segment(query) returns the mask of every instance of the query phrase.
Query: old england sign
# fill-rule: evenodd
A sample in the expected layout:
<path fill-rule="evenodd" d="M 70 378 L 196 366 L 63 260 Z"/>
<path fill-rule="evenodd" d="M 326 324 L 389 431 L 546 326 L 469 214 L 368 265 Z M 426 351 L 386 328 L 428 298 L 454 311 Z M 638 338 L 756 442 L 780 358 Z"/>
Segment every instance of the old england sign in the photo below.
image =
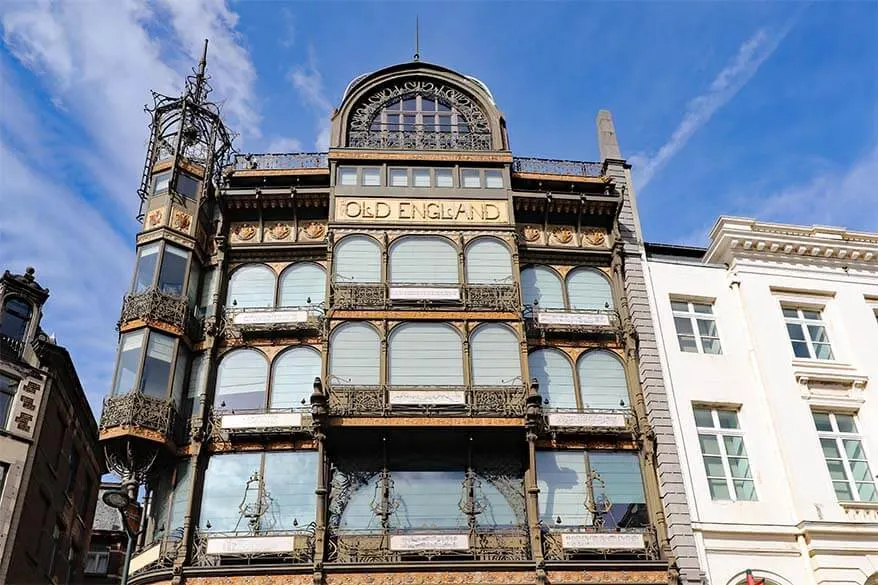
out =
<path fill-rule="evenodd" d="M 335 222 L 383 222 L 406 223 L 459 223 L 486 224 L 509 224 L 509 218 L 506 200 L 418 199 L 390 199 L 338 197 L 335 202 Z"/>

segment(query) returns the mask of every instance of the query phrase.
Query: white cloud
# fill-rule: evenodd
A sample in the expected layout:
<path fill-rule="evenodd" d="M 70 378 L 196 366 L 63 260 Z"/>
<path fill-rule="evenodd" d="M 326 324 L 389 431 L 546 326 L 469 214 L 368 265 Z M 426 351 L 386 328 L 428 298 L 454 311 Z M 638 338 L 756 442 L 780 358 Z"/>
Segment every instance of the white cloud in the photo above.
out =
<path fill-rule="evenodd" d="M 694 98 L 688 102 L 684 116 L 665 144 L 654 154 L 638 153 L 629 158 L 633 166 L 635 183 L 640 190 L 644 189 L 658 171 L 686 145 L 691 137 L 710 120 L 715 113 L 735 96 L 752 78 L 761 66 L 775 51 L 792 26 L 792 21 L 782 29 L 773 33 L 762 28 L 740 46 L 736 55 L 715 77 L 706 92 Z"/>
<path fill-rule="evenodd" d="M 297 67 L 290 72 L 290 79 L 293 85 L 300 95 L 302 100 L 314 110 L 317 117 L 318 130 L 315 145 L 316 151 L 325 151 L 329 148 L 330 134 L 330 119 L 333 109 L 333 104 L 326 95 L 321 74 L 317 68 L 316 59 L 313 49 L 309 49 L 309 60 L 306 65 Z"/>
<path fill-rule="evenodd" d="M 303 149 L 302 144 L 298 139 L 285 137 L 274 137 L 268 141 L 266 148 L 266 152 L 271 153 L 288 153 L 301 152 Z"/>

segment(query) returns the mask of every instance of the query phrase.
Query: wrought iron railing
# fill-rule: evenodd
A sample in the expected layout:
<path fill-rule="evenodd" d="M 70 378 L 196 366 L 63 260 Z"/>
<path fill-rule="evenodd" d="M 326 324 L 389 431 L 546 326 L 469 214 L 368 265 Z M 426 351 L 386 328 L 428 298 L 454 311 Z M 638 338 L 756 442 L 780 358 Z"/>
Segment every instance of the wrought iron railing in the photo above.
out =
<path fill-rule="evenodd" d="M 5 335 L 0 335 L 0 359 L 16 360 L 22 356 L 25 345 L 24 340 L 17 338 L 10 337 Z"/>
<path fill-rule="evenodd" d="M 272 307 L 248 308 L 224 307 L 222 316 L 221 331 L 227 337 L 236 338 L 263 335 L 274 335 L 288 333 L 321 331 L 324 321 L 324 311 L 322 305 L 310 305 L 302 307 Z"/>
<path fill-rule="evenodd" d="M 131 562 L 132 563 L 131 574 L 172 567 L 182 547 L 183 541 L 182 529 L 177 529 L 173 534 L 156 539 L 132 557 Z"/>
<path fill-rule="evenodd" d="M 522 527 L 484 527 L 471 530 L 464 528 L 458 530 L 450 529 L 407 531 L 333 530 L 328 541 L 328 559 L 333 562 L 365 564 L 441 559 L 458 560 L 497 561 L 528 560 L 530 551 L 527 530 Z M 405 546 L 395 546 L 394 539 L 406 539 Z"/>
<path fill-rule="evenodd" d="M 311 424 L 310 407 L 304 399 L 302 405 L 295 408 L 273 408 L 237 410 L 218 408 L 212 408 L 209 415 L 210 427 L 207 434 L 211 439 L 219 441 L 226 441 L 230 439 L 287 434 L 310 429 Z"/>
<path fill-rule="evenodd" d="M 579 409 L 555 409 L 548 401 L 544 401 L 544 420 L 547 430 L 553 433 L 569 433 L 573 432 L 633 435 L 637 428 L 633 410 L 621 404 L 619 408 L 591 408 L 587 407 Z"/>
<path fill-rule="evenodd" d="M 328 154 L 324 152 L 316 153 L 256 154 L 235 154 L 233 165 L 235 170 L 253 170 L 257 169 L 272 170 L 324 169 L 328 169 Z"/>
<path fill-rule="evenodd" d="M 546 560 L 571 560 L 625 558 L 644 560 L 658 560 L 660 556 L 657 533 L 652 526 L 641 528 L 593 528 L 589 527 L 573 529 L 543 528 L 542 535 L 543 551 Z"/>
<path fill-rule="evenodd" d="M 521 304 L 518 285 L 514 283 L 481 284 L 360 283 L 334 282 L 331 285 L 331 301 L 333 309 L 383 309 L 397 307 L 455 306 L 470 310 L 500 311 L 517 312 L 521 310 Z"/>
<path fill-rule="evenodd" d="M 163 292 L 156 288 L 152 288 L 142 292 L 129 294 L 125 296 L 118 327 L 135 320 L 159 322 L 189 331 L 188 299 L 184 297 Z"/>
<path fill-rule="evenodd" d="M 349 146 L 354 148 L 375 149 L 439 150 L 455 150 L 484 151 L 491 150 L 492 137 L 490 133 L 435 132 L 417 129 L 412 130 L 354 131 L 350 132 L 348 142 Z"/>
<path fill-rule="evenodd" d="M 218 566 L 224 564 L 240 564 L 245 561 L 247 564 L 312 563 L 314 556 L 316 525 L 312 522 L 301 529 L 288 531 L 267 531 L 261 530 L 257 533 L 240 532 L 196 531 L 194 541 L 192 563 L 196 566 Z M 286 543 L 282 543 L 278 547 L 278 541 L 288 539 Z"/>
<path fill-rule="evenodd" d="M 119 427 L 137 428 L 155 431 L 162 434 L 167 438 L 171 438 L 176 418 L 176 408 L 173 400 L 156 398 L 145 395 L 135 389 L 125 394 L 107 396 L 104 400 L 100 423 L 100 432 Z"/>
<path fill-rule="evenodd" d="M 600 177 L 603 173 L 603 168 L 601 162 L 546 159 L 523 157 L 513 157 L 512 172 L 589 177 Z"/>
<path fill-rule="evenodd" d="M 409 416 L 414 415 L 429 416 L 478 417 L 518 417 L 524 414 L 526 389 L 523 385 L 493 386 L 406 386 L 386 385 L 368 386 L 349 384 L 337 379 L 328 385 L 329 410 L 332 416 Z"/>
<path fill-rule="evenodd" d="M 611 309 L 569 309 L 547 308 L 535 306 L 525 306 L 524 313 L 528 335 L 543 335 L 549 333 L 572 334 L 615 334 L 619 332 L 621 320 L 617 312 Z"/>

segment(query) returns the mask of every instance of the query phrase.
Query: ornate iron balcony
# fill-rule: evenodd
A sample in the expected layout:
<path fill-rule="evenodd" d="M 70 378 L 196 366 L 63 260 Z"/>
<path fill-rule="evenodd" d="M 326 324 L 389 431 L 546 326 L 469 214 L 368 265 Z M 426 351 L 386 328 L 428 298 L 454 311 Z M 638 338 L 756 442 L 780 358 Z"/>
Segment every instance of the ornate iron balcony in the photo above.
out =
<path fill-rule="evenodd" d="M 288 435 L 298 432 L 309 432 L 311 427 L 310 405 L 300 408 L 275 408 L 244 410 L 233 410 L 211 409 L 210 418 L 210 427 L 207 433 L 213 440 L 224 442 L 238 438 L 265 437 L 276 435 Z"/>
<path fill-rule="evenodd" d="M 406 130 L 351 131 L 348 140 L 349 146 L 353 148 L 374 149 L 438 150 L 455 150 L 484 151 L 491 150 L 491 135 L 487 133 L 436 132 L 419 129 Z"/>
<path fill-rule="evenodd" d="M 17 360 L 21 357 L 24 350 L 25 344 L 23 340 L 3 335 L 0 335 L 0 359 Z"/>
<path fill-rule="evenodd" d="M 519 417 L 524 415 L 526 388 L 521 385 L 497 386 L 405 386 L 382 385 L 376 386 L 348 385 L 338 380 L 328 385 L 329 406 L 330 414 L 336 416 L 359 416 L 374 417 L 397 416 L 480 417 Z"/>
<path fill-rule="evenodd" d="M 169 294 L 154 288 L 142 292 L 125 295 L 121 315 L 117 327 L 120 327 L 129 322 L 139 320 L 146 322 L 158 322 L 173 326 L 181 330 L 191 334 L 194 326 L 188 314 L 188 301 L 186 297 Z"/>
<path fill-rule="evenodd" d="M 118 427 L 143 429 L 158 432 L 167 439 L 172 438 L 173 428 L 176 421 L 176 408 L 173 400 L 158 399 L 145 395 L 138 391 L 132 391 L 125 394 L 108 396 L 104 399 L 102 412 L 99 426 L 101 432 Z"/>
<path fill-rule="evenodd" d="M 528 335 L 543 336 L 547 334 L 598 335 L 615 335 L 619 333 L 621 322 L 618 313 L 610 309 L 565 309 L 545 308 L 535 306 L 525 307 L 524 314 Z"/>
<path fill-rule="evenodd" d="M 451 306 L 471 310 L 517 312 L 521 310 L 520 297 L 517 284 L 511 283 L 491 284 L 369 283 L 332 282 L 331 286 L 332 300 L 332 308 L 345 310 L 356 309 L 383 309 L 408 307 Z"/>
<path fill-rule="evenodd" d="M 258 154 L 235 154 L 233 166 L 235 170 L 251 170 L 260 169 L 271 170 L 328 169 L 328 154 L 324 152 L 316 153 Z"/>
<path fill-rule="evenodd" d="M 147 572 L 153 570 L 169 568 L 173 566 L 182 547 L 182 529 L 178 529 L 172 534 L 158 539 L 146 546 L 131 558 L 131 567 L 130 572 L 132 575 L 139 572 Z"/>
<path fill-rule="evenodd" d="M 588 177 L 601 177 L 603 169 L 601 163 L 597 162 L 562 160 L 531 158 L 513 157 L 512 172 L 573 176 Z"/>
<path fill-rule="evenodd" d="M 334 530 L 328 541 L 328 557 L 331 562 L 366 564 L 432 560 L 437 559 L 489 561 L 504 561 L 527 560 L 530 554 L 526 528 L 491 528 L 485 527 L 469 531 L 465 527 L 457 531 L 448 529 L 409 531 L 374 531 Z"/>
<path fill-rule="evenodd" d="M 236 338 L 312 332 L 322 331 L 324 320 L 322 304 L 303 307 L 287 307 L 247 308 L 225 307 L 223 311 L 221 330 L 227 337 Z"/>
<path fill-rule="evenodd" d="M 255 533 L 241 532 L 226 532 L 196 531 L 192 561 L 194 566 L 218 566 L 224 564 L 250 564 L 309 563 L 313 562 L 316 526 L 313 522 L 300 530 L 288 531 L 269 531 L 261 530 Z"/>
<path fill-rule="evenodd" d="M 575 528 L 567 529 L 559 528 L 543 529 L 542 535 L 544 555 L 547 560 L 577 560 L 619 558 L 627 558 L 645 560 L 658 560 L 660 556 L 657 534 L 652 526 L 641 528 L 610 529 L 606 528 Z"/>
<path fill-rule="evenodd" d="M 633 411 L 629 408 L 621 407 L 617 409 L 601 408 L 563 409 L 552 410 L 552 404 L 544 404 L 544 424 L 548 432 L 555 434 L 584 433 L 599 434 L 632 435 L 637 431 L 636 420 Z"/>

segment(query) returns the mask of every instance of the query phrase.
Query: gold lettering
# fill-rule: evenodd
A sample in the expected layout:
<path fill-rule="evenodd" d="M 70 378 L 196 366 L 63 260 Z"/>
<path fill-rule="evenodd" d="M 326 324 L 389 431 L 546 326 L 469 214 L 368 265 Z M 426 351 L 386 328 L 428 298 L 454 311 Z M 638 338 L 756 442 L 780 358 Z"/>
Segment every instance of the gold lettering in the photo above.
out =
<path fill-rule="evenodd" d="M 363 217 L 366 218 L 373 218 L 375 217 L 374 213 L 374 209 L 368 202 L 364 202 L 363 207 Z"/>
<path fill-rule="evenodd" d="M 430 202 L 426 204 L 427 217 L 431 219 L 441 219 L 441 208 L 439 204 L 435 202 Z"/>
<path fill-rule="evenodd" d="M 491 201 L 440 199 L 418 199 L 410 200 L 367 198 L 360 199 L 341 197 L 336 199 L 336 213 L 339 220 L 349 219 L 361 221 L 409 222 L 416 221 L 434 223 L 476 222 L 493 223 L 505 221 L 506 217 L 503 201 Z"/>
<path fill-rule="evenodd" d="M 390 217 L 391 212 L 391 208 L 389 204 L 380 200 L 376 205 L 376 218 L 382 219 Z"/>
<path fill-rule="evenodd" d="M 399 202 L 398 213 L 398 219 L 412 219 L 411 210 L 411 203 L 406 201 Z"/>
<path fill-rule="evenodd" d="M 497 205 L 490 203 L 486 203 L 484 211 L 484 219 L 491 221 L 499 219 L 500 215 L 500 210 Z"/>
<path fill-rule="evenodd" d="M 471 215 L 470 219 L 483 220 L 484 216 L 484 203 L 480 206 L 471 203 Z"/>
<path fill-rule="evenodd" d="M 459 203 L 456 211 L 453 218 L 451 219 L 458 219 L 462 216 L 466 216 L 467 212 L 467 206 L 463 203 Z"/>
<path fill-rule="evenodd" d="M 425 208 L 423 202 L 412 202 L 412 208 L 413 210 L 412 215 L 412 219 L 418 219 L 418 215 L 422 219 L 426 218 L 425 213 Z"/>
<path fill-rule="evenodd" d="M 359 203 L 355 201 L 350 201 L 346 203 L 344 210 L 346 216 L 351 218 L 355 218 L 360 216 L 361 212 L 361 207 Z"/>

